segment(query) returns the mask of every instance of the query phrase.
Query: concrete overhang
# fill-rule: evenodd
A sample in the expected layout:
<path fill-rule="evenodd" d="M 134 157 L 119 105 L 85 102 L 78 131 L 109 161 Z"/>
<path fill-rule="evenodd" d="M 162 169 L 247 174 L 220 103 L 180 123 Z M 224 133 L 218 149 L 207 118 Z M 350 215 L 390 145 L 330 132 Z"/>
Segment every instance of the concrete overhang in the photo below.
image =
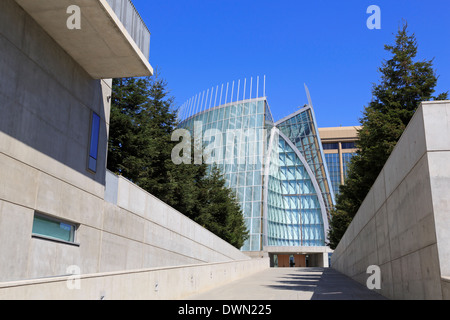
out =
<path fill-rule="evenodd" d="M 153 69 L 145 56 L 136 44 L 106 0 L 15 0 L 19 5 L 84 69 L 92 78 L 97 79 L 132 77 L 149 76 L 153 74 Z M 73 14 L 67 9 L 74 5 L 79 6 L 81 15 L 80 29 L 69 29 L 66 24 Z"/>

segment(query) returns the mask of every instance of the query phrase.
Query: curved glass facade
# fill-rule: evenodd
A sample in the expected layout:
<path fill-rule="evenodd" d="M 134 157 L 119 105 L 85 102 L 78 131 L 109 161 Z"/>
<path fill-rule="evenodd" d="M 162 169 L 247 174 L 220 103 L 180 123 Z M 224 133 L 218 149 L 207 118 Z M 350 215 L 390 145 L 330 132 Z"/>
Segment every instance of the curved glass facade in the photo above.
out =
<path fill-rule="evenodd" d="M 274 124 L 266 97 L 238 101 L 210 108 L 194 114 L 181 122 L 180 127 L 190 131 L 194 138 L 202 142 L 204 162 L 217 165 L 222 171 L 228 186 L 235 192 L 241 206 L 250 236 L 241 250 L 246 251 L 262 251 L 264 246 L 325 246 L 328 225 L 327 208 L 332 205 L 332 200 L 328 174 L 321 155 L 322 147 L 320 143 L 316 143 L 317 132 L 311 108 L 295 113 L 291 120 Z"/>
<path fill-rule="evenodd" d="M 279 136 L 271 142 L 269 170 L 267 181 L 266 233 L 266 245 L 271 246 L 325 246 L 325 226 L 323 218 L 325 214 L 323 202 L 321 204 L 320 191 L 314 176 L 305 162 L 291 144 L 283 136 Z"/>
<path fill-rule="evenodd" d="M 277 122 L 276 125 L 294 144 L 306 160 L 308 164 L 313 171 L 319 184 L 328 213 L 334 204 L 334 195 L 326 164 L 326 160 L 324 156 L 322 146 L 311 106 L 306 106 L 297 112 Z"/>
<path fill-rule="evenodd" d="M 266 123 L 267 101 L 263 98 L 258 99 L 251 99 L 216 107 L 194 115 L 182 122 L 180 126 L 194 133 L 196 128 L 202 135 L 203 146 L 205 147 L 204 161 L 213 163 L 219 167 L 223 173 L 228 186 L 235 191 L 244 214 L 244 219 L 251 236 L 244 245 L 243 251 L 259 251 L 262 246 L 262 216 L 263 157 L 265 153 Z M 267 125 L 270 125 L 270 119 Z"/>

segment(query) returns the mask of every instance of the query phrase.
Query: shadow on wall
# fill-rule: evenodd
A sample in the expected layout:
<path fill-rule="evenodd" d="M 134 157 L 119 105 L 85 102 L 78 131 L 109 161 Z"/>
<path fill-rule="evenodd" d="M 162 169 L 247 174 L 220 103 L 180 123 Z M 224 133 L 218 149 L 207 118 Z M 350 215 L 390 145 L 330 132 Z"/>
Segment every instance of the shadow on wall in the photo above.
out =
<path fill-rule="evenodd" d="M 4 29 L 0 36 L 1 75 L 0 80 L 0 131 L 47 156 L 104 185 L 105 179 L 107 140 L 107 124 L 109 120 L 109 102 L 106 98 L 110 90 L 107 81 L 92 79 L 84 69 L 57 44 L 33 19 L 14 2 L 1 0 L 0 20 L 8 22 L 13 15 L 15 25 L 21 27 Z M 0 146 L 0 151 L 45 171 L 52 164 L 44 163 L 46 158 L 36 159 L 35 153 L 29 153 L 18 144 L 10 144 L 7 136 Z M 91 120 L 94 111 L 100 117 L 97 156 L 97 168 L 95 173 L 88 171 L 88 158 L 90 146 Z"/>
<path fill-rule="evenodd" d="M 87 107 L 74 96 L 74 94 L 57 82 L 51 79 L 45 79 L 40 86 L 41 78 L 34 76 L 34 84 L 27 86 L 23 83 L 16 85 L 14 92 L 6 92 L 11 86 L 1 86 L 0 99 L 0 131 L 47 156 L 105 186 L 105 178 L 107 147 L 107 132 L 105 108 L 103 100 L 102 81 L 90 79 L 86 75 L 82 82 L 85 91 L 90 92 L 91 108 Z M 96 156 L 94 171 L 88 169 L 90 153 Z M 19 156 L 28 157 L 30 156 L 12 149 L 5 152 L 14 157 L 16 152 Z M 97 113 L 100 118 L 98 124 L 93 126 L 93 119 Z M 41 72 L 33 69 L 29 73 Z M 38 163 L 45 168 L 46 163 Z M 23 77 L 31 76 L 23 73 Z"/>

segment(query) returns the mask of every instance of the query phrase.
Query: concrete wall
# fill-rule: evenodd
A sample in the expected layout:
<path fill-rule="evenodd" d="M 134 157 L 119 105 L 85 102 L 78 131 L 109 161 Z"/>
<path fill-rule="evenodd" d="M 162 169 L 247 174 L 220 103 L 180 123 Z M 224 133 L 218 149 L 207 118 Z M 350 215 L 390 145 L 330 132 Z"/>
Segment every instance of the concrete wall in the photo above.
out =
<path fill-rule="evenodd" d="M 93 257 L 99 250 L 100 232 L 102 228 L 109 114 L 109 105 L 107 98 L 111 93 L 111 80 L 94 80 L 68 55 L 53 40 L 14 0 L 2 0 L 0 4 L 0 206 L 0 241 L 2 257 L 0 261 L 0 281 L 5 281 L 46 276 L 65 274 L 66 265 L 80 260 L 88 273 L 99 269 L 98 258 Z M 68 246 L 31 237 L 34 212 L 40 212 L 80 224 L 79 235 L 80 246 Z M 90 124 L 92 112 L 96 112 L 101 118 L 97 172 L 93 173 L 87 170 L 87 163 L 90 138 Z"/>
<path fill-rule="evenodd" d="M 62 300 L 140 300 L 144 299 L 161 300 L 185 299 L 194 294 L 231 282 L 267 269 L 269 265 L 268 258 L 220 263 L 182 266 L 167 268 L 136 270 L 89 275 L 84 275 L 79 277 L 75 275 L 44 280 L 25 281 L 0 284 L 0 300 Z"/>
<path fill-rule="evenodd" d="M 69 167 L 88 178 L 104 185 L 106 157 L 107 129 L 109 118 L 109 105 L 107 98 L 110 94 L 111 80 L 103 81 L 93 80 L 44 30 L 13 0 L 2 0 L 0 4 L 0 64 L 1 68 L 0 85 L 0 130 L 2 134 L 1 152 L 49 174 L 60 177 L 73 184 L 83 188 L 85 183 L 64 169 Z M 97 174 L 86 171 L 90 129 L 90 114 L 95 111 L 101 118 L 99 155 Z M 102 196 L 101 188 L 93 188 L 90 192 Z M 20 148 L 13 142 L 17 140 L 21 142 Z M 29 153 L 28 149 L 35 151 Z"/>
<path fill-rule="evenodd" d="M 126 180 L 108 174 L 108 187 L 106 188 L 106 159 L 111 87 L 111 80 L 94 80 L 13 0 L 1 0 L 0 5 L 0 232 L 0 282 L 53 277 L 69 274 L 69 266 L 77 266 L 82 275 L 169 266 L 241 260 L 250 259 L 241 252 Z M 62 243 L 32 236 L 33 217 L 37 212 L 77 224 L 75 244 Z M 101 119 L 99 154 L 96 174 L 87 170 L 91 115 L 93 111 L 99 114 Z"/>
<path fill-rule="evenodd" d="M 118 202 L 105 203 L 102 246 L 102 271 L 133 269 L 229 261 L 250 259 L 248 256 L 153 196 L 122 177 L 116 176 L 108 171 L 107 178 L 106 198 Z"/>
<path fill-rule="evenodd" d="M 450 190 L 450 102 L 424 102 L 417 111 L 398 143 L 334 253 L 331 260 L 331 267 L 365 284 L 369 276 L 366 272 L 369 265 L 378 265 L 381 270 L 381 286 L 380 293 L 389 298 L 398 299 L 449 299 L 448 290 L 448 281 L 444 277 L 450 276 L 450 250 L 448 245 L 450 241 L 450 199 L 448 195 Z"/>

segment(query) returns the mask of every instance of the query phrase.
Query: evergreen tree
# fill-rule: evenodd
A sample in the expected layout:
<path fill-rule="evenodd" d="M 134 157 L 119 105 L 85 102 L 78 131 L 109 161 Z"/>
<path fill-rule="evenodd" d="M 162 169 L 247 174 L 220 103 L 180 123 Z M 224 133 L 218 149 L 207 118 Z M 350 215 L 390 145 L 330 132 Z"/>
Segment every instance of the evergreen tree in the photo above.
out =
<path fill-rule="evenodd" d="M 231 188 L 226 187 L 226 182 L 219 168 L 215 166 L 211 166 L 209 172 L 200 183 L 199 203 L 201 204 L 200 213 L 196 221 L 200 224 L 208 227 L 208 229 L 237 248 L 241 248 L 248 237 L 248 232 L 245 225 L 242 211 L 235 195 Z"/>
<path fill-rule="evenodd" d="M 341 239 L 345 233 L 352 220 L 352 218 L 344 211 L 335 209 L 331 212 L 332 218 L 330 222 L 330 227 L 328 236 L 329 244 L 331 249 L 335 249 L 339 243 Z"/>
<path fill-rule="evenodd" d="M 184 164 L 175 165 L 172 161 L 171 154 L 176 142 L 171 141 L 172 131 L 177 128 L 176 111 L 173 107 L 173 97 L 168 96 L 167 83 L 157 75 L 153 77 L 114 79 L 111 110 L 108 161 L 108 169 L 115 173 L 123 176 L 166 203 L 238 248 L 242 246 L 247 236 L 247 232 L 240 207 L 231 190 L 225 186 L 225 181 L 216 167 L 212 168 L 209 175 L 207 164 L 196 165 Z"/>
<path fill-rule="evenodd" d="M 141 171 L 138 184 L 143 188 L 152 194 L 165 202 L 169 202 L 172 195 L 169 191 L 171 181 L 170 177 L 171 153 L 174 144 L 171 140 L 171 135 L 177 124 L 177 120 L 176 111 L 173 107 L 174 97 L 168 96 L 167 83 L 157 75 L 149 78 L 148 86 L 149 97 L 146 108 L 142 111 L 144 120 L 142 133 L 150 147 L 145 149 L 145 155 L 144 157 L 146 165 Z"/>
<path fill-rule="evenodd" d="M 167 83 L 157 75 L 153 77 L 114 79 L 111 110 L 108 162 L 108 169 L 125 177 L 160 199 L 168 203 L 171 195 L 167 190 L 170 185 L 169 168 L 173 144 L 171 140 L 171 133 L 176 126 L 176 110 L 172 110 L 173 97 L 169 97 L 166 87 Z"/>
<path fill-rule="evenodd" d="M 141 169 L 145 167 L 144 156 L 152 151 L 145 149 L 152 148 L 143 132 L 142 120 L 143 115 L 141 111 L 148 107 L 149 94 L 148 90 L 149 80 L 145 78 L 138 79 L 134 78 L 125 78 L 123 79 L 113 79 L 113 83 L 108 150 L 108 169 L 118 174 L 121 174 L 136 183 L 139 179 Z"/>
<path fill-rule="evenodd" d="M 335 248 L 347 227 L 355 215 L 406 127 L 422 101 L 447 99 L 447 93 L 443 93 L 435 97 L 433 96 L 438 79 L 432 66 L 433 60 L 413 61 L 417 54 L 417 42 L 414 34 L 410 35 L 408 31 L 408 27 L 405 22 L 398 32 L 394 45 L 386 45 L 385 49 L 392 54 L 392 58 L 384 62 L 379 70 L 381 74 L 381 82 L 372 89 L 372 100 L 363 112 L 363 116 L 360 120 L 362 128 L 358 131 L 357 152 L 349 164 L 348 175 L 345 185 L 341 186 L 336 201 L 336 207 L 332 215 L 329 235 L 331 248 Z"/>

